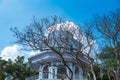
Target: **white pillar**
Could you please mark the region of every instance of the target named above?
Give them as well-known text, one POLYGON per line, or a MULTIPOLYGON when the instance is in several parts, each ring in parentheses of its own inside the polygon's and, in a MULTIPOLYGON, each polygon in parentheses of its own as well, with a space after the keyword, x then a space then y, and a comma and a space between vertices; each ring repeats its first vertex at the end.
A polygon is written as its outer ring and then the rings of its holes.
MULTIPOLYGON (((73 72, 73 68, 72 63, 69 63, 70 68, 73 72)), ((71 72, 70 75, 71 77, 71 72)))
POLYGON ((57 79, 57 75, 56 77, 57 73, 57 67, 51 66, 49 68, 49 79, 57 79))
MULTIPOLYGON (((68 77, 69 76, 70 76, 70 72, 68 68, 66 67, 68 77)), ((66 79, 69 80, 68 78, 66 79)))
POLYGON ((42 77, 43 69, 41 65, 40 64, 39 71, 39 80, 43 78, 42 77))
POLYGON ((82 68, 79 67, 79 79, 82 80, 83 80, 83 72, 82 68))
MULTIPOLYGON (((67 74, 70 78, 71 74, 68 68, 66 66, 67 74)), ((68 65, 73 72, 73 68, 72 63, 68 63, 68 65)), ((68 77, 67 80, 69 80, 68 77)))
POLYGON ((73 71, 73 79, 75 79, 75 67, 74 65, 72 69, 73 71))
POLYGON ((49 69, 49 73, 48 77, 49 79, 53 79, 53 74, 52 76, 53 71, 52 73, 52 67, 50 65, 49 69))
POLYGON ((57 67, 54 67, 55 71, 55 79, 57 79, 57 67))

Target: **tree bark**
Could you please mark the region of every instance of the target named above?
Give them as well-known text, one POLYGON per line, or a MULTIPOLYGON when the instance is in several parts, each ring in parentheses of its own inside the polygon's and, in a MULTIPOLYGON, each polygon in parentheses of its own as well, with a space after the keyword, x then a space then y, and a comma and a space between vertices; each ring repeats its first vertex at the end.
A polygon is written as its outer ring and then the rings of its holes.
POLYGON ((91 71, 93 76, 93 80, 96 80, 96 76, 93 68, 93 65, 91 65, 91 71))

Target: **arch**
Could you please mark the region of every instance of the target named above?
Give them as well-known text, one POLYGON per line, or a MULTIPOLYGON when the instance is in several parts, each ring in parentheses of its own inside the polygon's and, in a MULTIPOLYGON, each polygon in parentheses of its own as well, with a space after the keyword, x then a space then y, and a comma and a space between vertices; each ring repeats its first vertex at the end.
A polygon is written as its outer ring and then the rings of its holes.
POLYGON ((44 65, 43 68, 43 73, 42 78, 44 79, 48 79, 48 75, 49 71, 48 69, 48 65, 44 65))
POLYGON ((67 71, 65 66, 63 64, 59 64, 57 67, 57 78, 60 79, 65 79, 66 77, 67 72, 65 71, 67 71))

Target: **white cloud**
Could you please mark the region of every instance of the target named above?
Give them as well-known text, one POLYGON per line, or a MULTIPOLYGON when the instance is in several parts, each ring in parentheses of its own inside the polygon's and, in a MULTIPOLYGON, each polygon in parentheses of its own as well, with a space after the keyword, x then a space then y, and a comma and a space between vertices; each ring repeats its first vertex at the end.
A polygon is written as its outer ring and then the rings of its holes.
POLYGON ((28 60, 26 59, 32 55, 34 55, 38 52, 30 51, 25 51, 19 50, 23 47, 19 45, 14 45, 12 46, 8 46, 4 48, 1 52, 0 57, 2 57, 2 59, 6 60, 10 59, 14 61, 14 58, 15 60, 17 56, 25 56, 25 60, 28 60))
POLYGON ((1 55, 0 55, 3 59, 8 60, 9 59, 13 60, 18 56, 18 52, 20 48, 18 45, 14 45, 12 46, 8 46, 4 48, 1 52, 1 55))

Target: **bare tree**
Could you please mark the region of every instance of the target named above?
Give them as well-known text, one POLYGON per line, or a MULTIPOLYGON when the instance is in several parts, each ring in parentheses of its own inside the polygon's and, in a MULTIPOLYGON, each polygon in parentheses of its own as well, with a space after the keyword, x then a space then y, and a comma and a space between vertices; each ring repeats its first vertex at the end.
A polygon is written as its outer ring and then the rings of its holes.
POLYGON ((96 52, 97 48, 96 49, 97 46, 95 45, 97 45, 94 34, 93 33, 93 27, 90 23, 86 23, 84 27, 85 28, 83 32, 83 34, 85 37, 84 36, 85 41, 85 45, 83 46, 82 50, 86 57, 86 58, 90 63, 90 67, 87 69, 90 69, 86 72, 89 74, 91 74, 93 75, 89 77, 91 78, 92 76, 93 80, 96 80, 97 79, 95 73, 94 69, 94 65, 97 65, 96 61, 97 57, 96 59, 97 50, 96 52))
POLYGON ((106 43, 105 45, 109 46, 111 49, 113 53, 113 55, 114 53, 117 59, 117 64, 116 69, 113 69, 115 76, 115 80, 120 80, 120 46, 119 48, 120 44, 120 9, 115 10, 117 11, 111 12, 108 14, 107 15, 105 14, 102 16, 97 16, 99 15, 94 16, 94 22, 93 20, 94 25, 98 31, 99 31, 101 35, 100 35, 105 41, 106 39, 106 43))
POLYGON ((44 18, 40 20, 34 18, 32 24, 31 24, 24 29, 26 30, 20 31, 16 28, 11 28, 11 29, 14 34, 14 35, 17 39, 16 43, 22 44, 23 45, 28 47, 26 49, 38 50, 42 51, 48 49, 48 48, 54 51, 61 59, 63 63, 68 69, 70 71, 71 75, 67 75, 69 79, 70 80, 74 79, 73 78, 73 72, 72 70, 67 63, 66 59, 64 58, 63 54, 66 54, 67 51, 67 55, 68 55, 73 58, 72 62, 77 65, 81 67, 84 71, 86 75, 87 73, 90 78, 90 73, 91 71, 94 80, 96 80, 96 76, 93 68, 94 62, 93 58, 91 56, 93 53, 92 52, 94 48, 95 43, 96 44, 94 39, 95 39, 93 35, 92 31, 89 26, 84 32, 81 31, 80 26, 78 26, 74 24, 71 22, 66 22, 65 24, 64 20, 57 16, 53 16, 55 17, 45 18, 44 18), (64 48, 67 50, 65 51, 59 51, 55 49, 56 47, 64 48))
POLYGON ((49 18, 44 18, 39 21, 38 19, 34 18, 33 17, 33 21, 32 24, 31 24, 25 28, 26 29, 22 32, 21 30, 21 32, 15 27, 16 28, 11 28, 11 30, 14 34, 14 35, 17 39, 16 43, 22 44, 23 45, 28 47, 24 50, 36 50, 40 51, 38 50, 42 51, 45 50, 49 48, 53 50, 55 53, 59 55, 62 60, 62 61, 66 67, 70 70, 71 74, 72 74, 71 77, 67 77, 71 80, 73 76, 73 73, 69 66, 67 64, 61 53, 56 50, 55 47, 56 44, 54 44, 56 40, 55 41, 54 37, 49 34, 49 36, 46 31, 48 27, 55 25, 59 23, 63 22, 63 21, 60 17, 56 16, 49 18))

